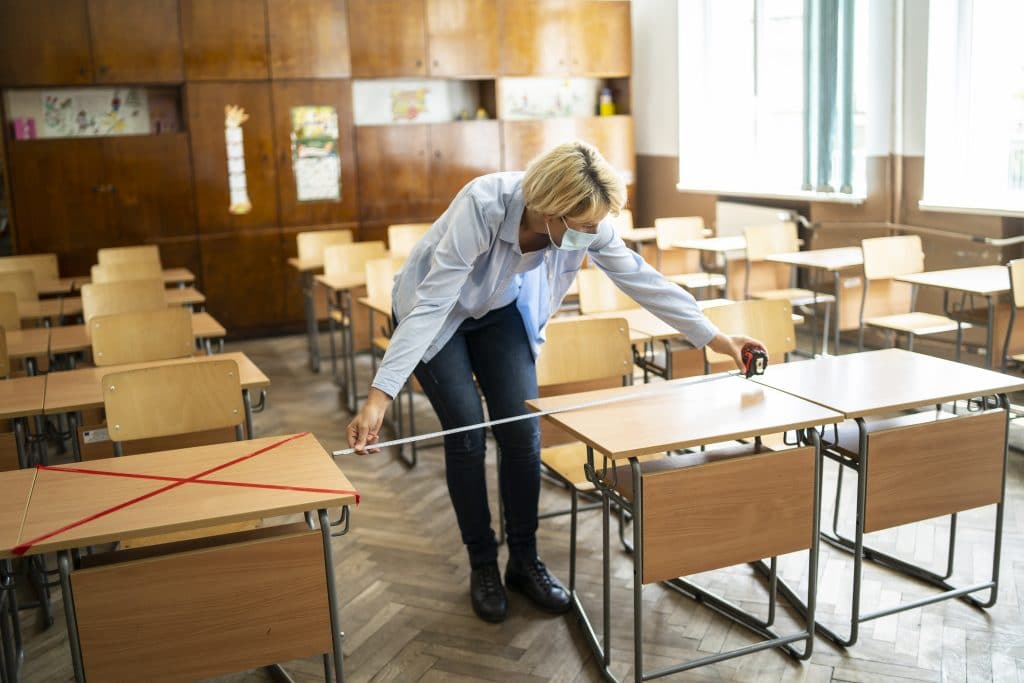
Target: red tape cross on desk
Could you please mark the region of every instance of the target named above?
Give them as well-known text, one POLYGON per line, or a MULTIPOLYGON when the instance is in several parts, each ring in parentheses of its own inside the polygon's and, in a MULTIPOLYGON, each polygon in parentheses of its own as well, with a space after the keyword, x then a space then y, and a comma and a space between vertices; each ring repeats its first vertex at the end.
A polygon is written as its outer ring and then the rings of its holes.
POLYGON ((199 484, 294 491, 316 493, 329 493, 355 496, 357 506, 360 499, 358 492, 353 490, 342 490, 230 481, 208 480, 202 478, 272 450, 292 441, 306 436, 308 432, 292 436, 186 478, 143 474, 102 471, 80 468, 40 466, 36 469, 63 472, 83 473, 92 475, 136 478, 172 482, 165 486, 98 512, 37 537, 15 547, 12 552, 17 556, 24 555, 33 545, 57 535, 186 484, 199 484))

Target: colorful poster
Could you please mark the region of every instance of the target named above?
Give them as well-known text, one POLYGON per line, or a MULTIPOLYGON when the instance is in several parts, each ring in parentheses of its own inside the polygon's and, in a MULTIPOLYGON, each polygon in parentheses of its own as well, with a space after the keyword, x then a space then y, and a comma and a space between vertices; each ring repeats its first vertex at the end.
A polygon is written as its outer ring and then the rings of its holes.
POLYGON ((138 88, 89 88, 91 89, 42 91, 41 98, 43 124, 40 133, 41 138, 127 135, 142 135, 151 133, 146 91, 138 88))
POLYGON ((335 107, 309 105, 291 108, 291 139, 293 169, 296 186, 297 200, 301 202, 330 200, 338 201, 341 197, 340 159, 338 153, 338 119, 335 107))
POLYGON ((229 213, 236 215, 243 215, 249 213, 252 208, 251 201, 247 193, 247 180, 245 167, 243 133, 241 126, 249 117, 243 108, 233 105, 226 105, 225 110, 225 134, 228 168, 229 190, 229 213))

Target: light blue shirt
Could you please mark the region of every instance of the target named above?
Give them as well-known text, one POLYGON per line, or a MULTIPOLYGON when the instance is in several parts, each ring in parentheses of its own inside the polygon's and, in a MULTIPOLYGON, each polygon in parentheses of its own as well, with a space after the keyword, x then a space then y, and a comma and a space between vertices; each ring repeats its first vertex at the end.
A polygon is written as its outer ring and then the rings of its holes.
POLYGON ((420 361, 428 361, 448 342, 465 319, 483 317, 486 313, 516 301, 536 358, 544 339, 543 330, 552 312, 558 310, 586 255, 609 276, 621 290, 681 333, 697 348, 706 345, 719 331, 702 314, 691 293, 668 281, 621 241, 608 219, 598 224, 597 237, 589 250, 563 251, 551 245, 539 252, 523 254, 519 243, 519 230, 524 208, 521 171, 485 175, 467 184, 414 248, 394 280, 393 305, 399 322, 372 385, 394 398, 420 361))

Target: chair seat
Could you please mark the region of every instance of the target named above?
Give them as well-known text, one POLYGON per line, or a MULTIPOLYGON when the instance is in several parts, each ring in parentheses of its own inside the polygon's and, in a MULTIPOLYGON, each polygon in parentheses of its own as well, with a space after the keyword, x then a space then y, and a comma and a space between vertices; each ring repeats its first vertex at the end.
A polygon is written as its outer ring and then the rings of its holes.
POLYGON ((549 470, 578 491, 589 491, 594 489, 594 485, 585 477, 584 466, 587 461, 587 453, 586 446, 578 441, 544 448, 541 451, 541 461, 549 470))
POLYGON ((390 343, 390 338, 382 336, 378 336, 373 338, 372 343, 372 347, 374 351, 386 352, 389 347, 390 343))
POLYGON ((688 273, 684 274, 667 275, 666 279, 676 284, 688 289, 699 289, 709 287, 724 287, 726 283, 726 279, 723 274, 715 273, 688 273))
POLYGON ((788 288, 790 289, 766 290, 751 293, 751 298, 758 299, 776 299, 787 300, 794 306, 801 306, 812 305, 818 303, 833 303, 836 298, 832 295, 825 293, 816 292, 812 290, 796 288, 788 288))
MULTIPOLYGON (((892 315, 866 319, 865 324, 870 326, 918 335, 925 335, 956 331, 958 327, 958 322, 948 317, 922 312, 912 312, 912 313, 892 315)), ((961 323, 960 326, 964 329, 972 327, 969 323, 961 323)))
MULTIPOLYGON (((865 419, 865 423, 868 433, 884 431, 889 429, 902 428, 922 425, 941 420, 957 417, 954 413, 929 409, 914 413, 865 419)), ((855 421, 848 420, 838 424, 838 434, 837 445, 832 449, 854 458, 858 457, 859 449, 859 430, 855 421)), ((824 435, 824 440, 830 440, 835 437, 829 428, 824 435)))
POLYGON ((349 318, 343 315, 340 311, 336 310, 331 310, 329 314, 332 320, 339 324, 343 326, 349 326, 349 318))

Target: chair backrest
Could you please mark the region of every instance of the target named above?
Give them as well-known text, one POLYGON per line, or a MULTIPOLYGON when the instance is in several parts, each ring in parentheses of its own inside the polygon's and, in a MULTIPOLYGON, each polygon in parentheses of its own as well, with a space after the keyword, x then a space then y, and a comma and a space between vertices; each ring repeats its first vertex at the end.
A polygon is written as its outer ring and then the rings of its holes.
POLYGON ((0 272, 7 272, 19 270, 31 270, 35 275, 37 283, 52 281, 59 279, 58 262, 57 255, 53 253, 34 254, 0 257, 0 272))
POLYGON ((388 249, 392 256, 405 259, 410 253, 415 245, 427 232, 431 227, 432 223, 412 223, 410 224, 398 224, 390 225, 387 230, 387 237, 388 249))
POLYGON ((16 294, 12 291, 0 291, 0 326, 6 330, 13 330, 20 329, 21 323, 20 315, 18 309, 18 303, 16 294))
POLYGON ((762 261, 766 257, 774 254, 789 253, 799 251, 799 241, 797 227, 794 222, 788 221, 761 225, 744 227, 744 234, 746 242, 746 258, 752 262, 762 261))
POLYGON ((404 261, 400 258, 387 257, 367 261, 365 265, 366 279, 366 294, 368 298, 379 301, 390 300, 392 294, 395 276, 404 261))
POLYGON ((1013 304, 1016 308, 1024 307, 1024 259, 1016 259, 1009 262, 1008 266, 1011 289, 1013 304))
POLYGON ((14 293, 18 302, 31 302, 38 301, 38 291, 36 277, 33 271, 29 270, 15 270, 17 271, 0 272, 0 291, 9 291, 14 293))
POLYGON ((388 255, 384 242, 380 241, 370 241, 348 244, 334 245, 326 247, 323 254, 324 262, 324 274, 329 275, 339 275, 355 273, 364 273, 367 261, 383 258, 388 255))
POLYGON ((5 378, 10 376, 10 362, 6 338, 6 331, 0 327, 0 378, 5 378))
POLYGON ((115 314, 161 310, 167 307, 163 280, 143 280, 105 283, 92 283, 84 285, 81 291, 83 318, 87 324, 94 317, 115 314))
POLYGON ((137 245, 137 246, 102 248, 97 251, 97 262, 101 265, 106 265, 131 262, 150 262, 155 263, 162 268, 159 247, 155 245, 137 245))
POLYGON ((667 250, 672 248, 672 243, 683 240, 703 239, 704 221, 702 216, 690 216, 688 217, 665 217, 655 219, 655 226, 656 242, 658 250, 667 250))
POLYGON ((115 443, 241 426, 244 416, 238 365, 233 359, 179 363, 104 374, 102 381, 108 430, 111 439, 115 443))
POLYGON ((922 272, 924 268, 924 254, 920 237, 916 235, 896 236, 862 239, 863 263, 864 277, 869 280, 889 279, 898 276, 922 272))
POLYGON ((597 268, 584 268, 577 273, 577 280, 579 292, 579 304, 581 313, 586 314, 633 309, 640 308, 639 304, 619 289, 604 272, 597 268))
POLYGON ((353 242, 353 232, 347 228, 338 230, 326 230, 299 232, 296 237, 297 249, 297 256, 300 260, 314 262, 322 262, 324 249, 328 246, 339 244, 348 244, 353 242))
POLYGON ((634 220, 632 211, 628 209, 621 209, 618 215, 609 215, 608 220, 610 220, 616 233, 619 234, 632 230, 634 227, 634 220))
POLYGON ((95 283, 104 283, 137 280, 162 279, 162 266, 156 261, 125 261, 106 264, 96 264, 91 267, 91 281, 95 283))
POLYGON ((93 317, 88 323, 94 361, 97 366, 105 366, 183 358, 192 356, 195 346, 192 330, 192 313, 183 307, 165 307, 159 310, 98 316, 93 317))
MULTIPOLYGON (((777 362, 784 359, 784 355, 793 351, 797 347, 791 305, 788 301, 779 299, 741 301, 706 309, 704 313, 713 324, 723 333, 744 335, 757 339, 765 344, 771 357, 777 362)), ((717 353, 705 347, 706 358, 709 364, 730 361, 730 357, 717 353)))

